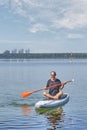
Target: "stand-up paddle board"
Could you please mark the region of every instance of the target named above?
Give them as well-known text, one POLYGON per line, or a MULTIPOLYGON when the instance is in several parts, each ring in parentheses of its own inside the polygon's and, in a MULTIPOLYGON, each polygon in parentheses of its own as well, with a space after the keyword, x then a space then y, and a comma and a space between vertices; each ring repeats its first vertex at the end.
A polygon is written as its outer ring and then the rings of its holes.
POLYGON ((69 100, 69 95, 68 94, 64 94, 59 98, 61 99, 55 100, 50 99, 48 100, 49 99, 45 100, 39 101, 35 104, 35 108, 50 108, 62 106, 66 104, 69 100))

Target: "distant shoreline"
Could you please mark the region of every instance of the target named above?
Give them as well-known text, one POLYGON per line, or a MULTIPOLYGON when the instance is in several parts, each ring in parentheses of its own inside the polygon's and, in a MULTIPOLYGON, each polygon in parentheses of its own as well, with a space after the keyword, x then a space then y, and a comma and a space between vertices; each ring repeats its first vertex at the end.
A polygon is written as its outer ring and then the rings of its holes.
POLYGON ((87 59, 87 53, 7 53, 9 54, 5 53, 1 53, 3 54, 0 54, 0 59, 72 59, 70 60, 75 59, 87 59))

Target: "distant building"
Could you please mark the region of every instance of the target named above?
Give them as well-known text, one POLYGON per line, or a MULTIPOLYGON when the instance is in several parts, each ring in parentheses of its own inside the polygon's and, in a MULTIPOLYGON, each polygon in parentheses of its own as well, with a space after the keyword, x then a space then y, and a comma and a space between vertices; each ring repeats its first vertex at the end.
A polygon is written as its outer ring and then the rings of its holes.
POLYGON ((24 49, 20 49, 18 52, 19 54, 23 54, 24 53, 24 49))
POLYGON ((12 54, 16 54, 17 53, 17 49, 13 49, 15 50, 12 50, 12 54))
POLYGON ((11 53, 9 52, 11 51, 7 50, 2 53, 7 55, 11 53))
POLYGON ((30 49, 28 49, 26 50, 25 51, 26 54, 30 53, 30 49))

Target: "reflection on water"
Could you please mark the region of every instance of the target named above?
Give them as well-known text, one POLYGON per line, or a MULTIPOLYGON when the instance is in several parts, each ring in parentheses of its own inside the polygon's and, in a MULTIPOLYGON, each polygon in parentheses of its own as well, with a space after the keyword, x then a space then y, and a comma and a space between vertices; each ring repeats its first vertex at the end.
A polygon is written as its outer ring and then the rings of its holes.
POLYGON ((30 115, 28 114, 32 112, 32 111, 30 107, 28 106, 30 105, 23 104, 22 107, 22 112, 24 116, 30 115))
POLYGON ((63 126, 59 123, 63 122, 63 115, 64 115, 62 107, 57 107, 59 108, 42 108, 36 109, 36 112, 39 114, 44 114, 47 119, 49 127, 50 125, 51 127, 52 128, 47 128, 47 130, 50 129, 48 130, 53 130, 57 128, 61 128, 63 126))
POLYGON ((56 129, 57 128, 61 128, 63 126, 59 123, 64 121, 62 120, 63 114, 63 109, 61 108, 57 108, 57 110, 47 114, 47 118, 52 130, 56 129))
MULTIPOLYGON (((64 114, 62 107, 57 107, 59 108, 43 108, 35 109, 36 113, 40 115, 42 115, 43 114, 47 120, 47 127, 51 127, 49 128, 46 129, 48 130, 55 130, 57 128, 62 128, 63 126, 64 125, 60 123, 63 122, 63 118, 64 114)), ((25 104, 23 104, 22 107, 22 112, 23 116, 30 116, 28 115, 32 113, 32 110, 30 106, 25 104)))

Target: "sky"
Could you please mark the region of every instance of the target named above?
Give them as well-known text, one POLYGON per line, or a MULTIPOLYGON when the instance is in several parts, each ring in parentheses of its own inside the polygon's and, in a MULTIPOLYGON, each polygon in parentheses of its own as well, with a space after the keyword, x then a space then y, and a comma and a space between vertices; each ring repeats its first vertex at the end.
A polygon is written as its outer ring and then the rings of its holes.
POLYGON ((5 50, 9 50, 11 51, 15 49, 19 50, 23 48, 25 50, 30 49, 31 54, 32 53, 48 53, 77 52, 86 52, 87 54, 87 0, 0 0, 0 53, 4 52, 5 50))

